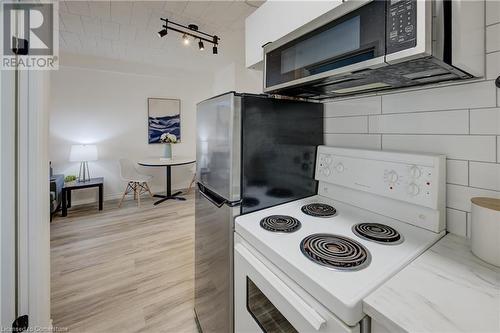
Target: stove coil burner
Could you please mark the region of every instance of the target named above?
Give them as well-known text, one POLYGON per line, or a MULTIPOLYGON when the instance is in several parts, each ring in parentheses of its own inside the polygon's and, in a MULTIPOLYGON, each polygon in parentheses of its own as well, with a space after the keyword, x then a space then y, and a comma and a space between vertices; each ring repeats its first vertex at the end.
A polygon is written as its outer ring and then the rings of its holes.
POLYGON ((301 222, 297 219, 293 217, 284 215, 272 215, 262 219, 260 222, 260 226, 266 230, 273 232, 291 233, 297 231, 301 226, 301 222))
POLYGON ((312 203, 302 206, 302 209, 301 207, 302 212, 308 215, 316 217, 330 217, 336 214, 336 209, 333 207, 329 205, 321 203, 312 203))
POLYGON ((391 227, 383 224, 375 223, 361 223, 353 226, 352 230, 354 234, 363 239, 383 244, 397 245, 403 242, 403 238, 398 231, 391 227))
POLYGON ((342 271, 353 271, 360 270, 367 267, 371 261, 371 256, 369 251, 361 244, 356 241, 346 237, 332 234, 312 234, 303 239, 300 245, 302 253, 309 259, 314 262, 329 268, 342 271))

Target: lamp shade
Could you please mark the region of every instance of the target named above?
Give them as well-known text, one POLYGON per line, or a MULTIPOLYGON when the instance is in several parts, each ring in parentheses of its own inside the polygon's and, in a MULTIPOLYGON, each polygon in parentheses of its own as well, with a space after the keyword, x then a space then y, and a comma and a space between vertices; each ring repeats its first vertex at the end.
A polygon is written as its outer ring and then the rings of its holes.
POLYGON ((97 149, 96 145, 72 145, 71 148, 69 160, 72 162, 76 162, 93 161, 97 160, 97 149))

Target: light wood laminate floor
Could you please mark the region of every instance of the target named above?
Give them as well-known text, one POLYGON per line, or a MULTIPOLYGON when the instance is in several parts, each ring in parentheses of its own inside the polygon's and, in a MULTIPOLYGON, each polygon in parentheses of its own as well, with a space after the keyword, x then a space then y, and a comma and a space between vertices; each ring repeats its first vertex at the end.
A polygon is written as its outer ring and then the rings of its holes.
POLYGON ((51 224, 51 311, 54 326, 68 328, 70 332, 197 332, 193 317, 194 236, 194 195, 190 194, 187 201, 169 200, 154 208, 152 199, 143 199, 141 209, 132 201, 125 201, 121 209, 117 207, 117 201, 104 202, 104 211, 98 212, 96 205, 86 205, 69 209, 67 218, 56 217, 51 224))

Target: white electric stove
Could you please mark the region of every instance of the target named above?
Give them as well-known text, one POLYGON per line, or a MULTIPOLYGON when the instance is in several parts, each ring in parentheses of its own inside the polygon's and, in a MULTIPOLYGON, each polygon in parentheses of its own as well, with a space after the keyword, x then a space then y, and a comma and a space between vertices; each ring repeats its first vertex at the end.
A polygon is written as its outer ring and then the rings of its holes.
POLYGON ((318 195, 241 216, 236 219, 235 232, 235 332, 350 332, 369 331, 369 325, 362 308, 362 300, 384 282, 408 264, 445 234, 445 185, 444 156, 350 149, 320 146, 317 151, 316 178, 319 182, 318 195))

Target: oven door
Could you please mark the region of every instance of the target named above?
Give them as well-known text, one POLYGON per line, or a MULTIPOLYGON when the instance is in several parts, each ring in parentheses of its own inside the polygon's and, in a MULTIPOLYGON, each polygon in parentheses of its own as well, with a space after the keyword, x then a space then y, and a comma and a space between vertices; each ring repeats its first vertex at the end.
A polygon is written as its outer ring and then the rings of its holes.
POLYGON ((265 92, 273 91, 332 76, 336 76, 368 68, 377 68, 385 65, 386 23, 386 2, 378 0, 372 1, 361 0, 357 1, 347 1, 332 10, 282 38, 264 47, 265 92))
POLYGON ((303 332, 327 332, 352 333, 359 332, 359 324, 353 327, 347 326, 309 295, 299 286, 291 280, 258 252, 243 241, 239 236, 235 235, 236 244, 234 248, 235 276, 234 288, 235 300, 235 333, 265 332, 269 333, 280 332, 286 333, 303 332))

